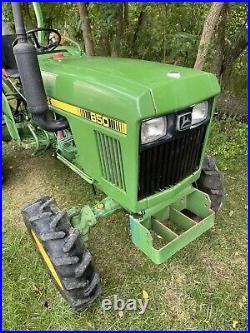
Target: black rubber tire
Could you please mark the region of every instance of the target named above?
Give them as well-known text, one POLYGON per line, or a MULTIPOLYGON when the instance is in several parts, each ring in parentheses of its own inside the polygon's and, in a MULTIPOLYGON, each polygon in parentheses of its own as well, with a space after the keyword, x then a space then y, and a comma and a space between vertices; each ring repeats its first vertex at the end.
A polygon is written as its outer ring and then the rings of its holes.
POLYGON ((49 197, 44 197, 39 200, 29 205, 22 210, 22 214, 27 228, 35 245, 43 260, 50 274, 62 296, 64 297, 74 310, 78 311, 84 308, 94 301, 101 293, 100 278, 94 267, 91 254, 84 246, 79 237, 79 231, 71 226, 67 212, 59 210, 54 200, 49 197), (53 268, 51 269, 46 261, 46 255, 48 256, 47 262, 51 263, 53 268), (39 250, 39 243, 44 248, 39 250), (43 250, 46 254, 42 254, 43 250))
POLYGON ((197 182, 196 183, 198 189, 208 194, 210 198, 211 202, 211 208, 216 212, 217 212, 221 209, 224 197, 224 177, 222 173, 221 173, 216 165, 215 159, 212 157, 208 155, 206 155, 204 159, 201 175, 197 182))

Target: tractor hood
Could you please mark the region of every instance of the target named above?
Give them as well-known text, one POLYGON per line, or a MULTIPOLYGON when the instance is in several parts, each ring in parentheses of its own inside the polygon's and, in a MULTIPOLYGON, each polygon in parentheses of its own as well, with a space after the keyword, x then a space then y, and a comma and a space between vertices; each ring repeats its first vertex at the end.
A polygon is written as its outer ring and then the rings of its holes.
POLYGON ((81 57, 71 56, 66 54, 63 58, 55 59, 50 55, 46 57, 40 56, 40 64, 47 94, 52 97, 59 99, 72 104, 98 111, 100 105, 105 109, 105 104, 116 103, 114 99, 120 102, 116 106, 116 110, 122 110, 121 103, 128 108, 131 102, 137 106, 140 118, 144 118, 158 114, 162 114, 183 108, 216 95, 221 91, 216 78, 213 74, 187 68, 146 61, 129 59, 100 57, 81 57), (141 109, 140 102, 146 95, 150 95, 151 112, 149 107, 144 110, 141 109))

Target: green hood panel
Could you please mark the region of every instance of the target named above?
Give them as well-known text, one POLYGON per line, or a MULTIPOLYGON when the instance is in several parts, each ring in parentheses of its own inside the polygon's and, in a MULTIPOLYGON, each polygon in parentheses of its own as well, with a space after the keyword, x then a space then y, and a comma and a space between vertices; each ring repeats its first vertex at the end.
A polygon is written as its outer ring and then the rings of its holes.
POLYGON ((40 64, 47 94, 52 97, 77 106, 98 112, 107 113, 111 116, 115 116, 119 115, 120 120, 132 115, 134 119, 140 119, 147 118, 181 109, 218 94, 220 90, 217 80, 214 75, 192 69, 152 62, 137 60, 117 58, 76 56, 70 56, 66 55, 62 60, 55 60, 47 56, 40 57, 40 64), (168 76, 170 72, 179 72, 179 78, 173 78, 168 76), (132 114, 129 110, 134 110, 132 114))

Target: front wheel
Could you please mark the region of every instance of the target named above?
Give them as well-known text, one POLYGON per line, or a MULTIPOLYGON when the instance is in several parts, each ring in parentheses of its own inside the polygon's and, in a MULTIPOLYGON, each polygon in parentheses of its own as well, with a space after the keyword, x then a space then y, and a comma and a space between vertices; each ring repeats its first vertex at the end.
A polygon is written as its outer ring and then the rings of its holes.
POLYGON ((217 212, 221 209, 224 197, 224 177, 222 173, 221 173, 216 165, 215 159, 209 155, 205 155, 204 161, 202 169, 200 178, 197 180, 196 184, 198 189, 208 194, 210 198, 211 202, 211 209, 217 212))
POLYGON ((101 291, 99 274, 95 270, 90 252, 84 246, 79 237, 79 231, 71 226, 67 213, 58 209, 54 200, 48 197, 44 197, 23 209, 22 212, 26 226, 31 236, 36 248, 40 254, 50 274, 62 296, 65 298, 72 308, 78 311, 85 307, 96 299, 101 291))

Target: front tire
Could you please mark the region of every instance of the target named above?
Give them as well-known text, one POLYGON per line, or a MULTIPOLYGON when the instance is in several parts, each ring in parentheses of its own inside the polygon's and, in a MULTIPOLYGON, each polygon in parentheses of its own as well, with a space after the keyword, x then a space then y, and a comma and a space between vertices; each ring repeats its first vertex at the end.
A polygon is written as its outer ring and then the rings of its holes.
POLYGON ((211 209, 217 212, 221 209, 224 197, 224 177, 222 173, 221 173, 216 165, 215 159, 212 157, 208 155, 206 155, 204 159, 201 175, 196 184, 198 189, 208 194, 210 198, 211 202, 211 209))
POLYGON ((36 248, 40 254, 57 288, 73 309, 78 311, 84 308, 94 301, 99 295, 101 291, 99 274, 95 270, 90 252, 84 246, 79 237, 79 231, 71 226, 67 213, 58 209, 54 200, 48 197, 44 197, 21 210, 24 218, 25 224, 31 236, 36 248))

